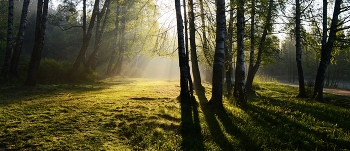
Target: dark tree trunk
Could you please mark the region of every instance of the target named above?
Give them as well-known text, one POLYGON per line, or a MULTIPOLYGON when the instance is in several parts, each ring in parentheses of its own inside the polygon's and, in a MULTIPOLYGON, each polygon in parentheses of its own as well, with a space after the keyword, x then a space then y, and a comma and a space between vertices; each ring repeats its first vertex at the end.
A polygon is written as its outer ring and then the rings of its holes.
POLYGON ((76 74, 74 73, 77 72, 80 66, 80 65, 85 63, 86 52, 89 45, 90 40, 92 35, 92 30, 94 26, 96 18, 99 12, 99 4, 100 0, 95 0, 93 11, 90 22, 88 29, 87 29, 85 37, 83 37, 83 43, 80 50, 78 55, 74 63, 72 70, 71 69, 70 75, 76 74))
POLYGON ((5 55, 4 64, 2 71, 3 76, 4 75, 8 75, 10 71, 10 67, 12 51, 13 47, 12 39, 13 35, 13 17, 14 1, 12 0, 8 0, 8 23, 7 36, 6 51, 5 55))
POLYGON ((113 71, 112 73, 112 67, 115 62, 117 53, 118 40, 119 24, 119 13, 120 15, 119 9, 119 5, 117 0, 116 16, 115 25, 115 37, 116 37, 114 42, 114 46, 112 51, 109 63, 107 69, 106 74, 108 75, 112 75, 113 71))
POLYGON ((46 28, 46 24, 48 12, 48 6, 49 0, 42 0, 38 0, 37 9, 36 29, 35 32, 35 40, 33 50, 30 61, 29 65, 29 69, 27 73, 27 76, 25 84, 27 86, 35 86, 36 84, 37 76, 40 65, 41 58, 44 45, 45 32, 46 28))
MULTIPOLYGON (((189 60, 189 55, 188 38, 188 22, 187 17, 186 4, 186 0, 183 0, 184 17, 185 22, 184 22, 185 38, 185 48, 187 63, 189 60)), ((188 75, 189 73, 188 78, 188 79, 190 91, 189 91, 192 98, 193 92, 193 85, 192 78, 190 74, 190 69, 191 71, 189 64, 188 65, 188 72, 189 70, 188 75)))
MULTIPOLYGON (((313 97, 315 97, 319 101, 323 101, 323 90, 325 77, 325 73, 330 62, 331 56, 331 54, 336 37, 337 27, 339 14, 341 13, 340 7, 342 3, 342 0, 335 0, 334 11, 329 34, 328 40, 322 47, 321 54, 321 58, 318 69, 316 78, 313 97)), ((326 5, 327 1, 324 1, 324 7, 328 6, 326 5)), ((322 23, 324 24, 323 28, 327 27, 325 24, 327 23, 322 23)), ((324 8, 324 11, 328 9, 324 8)), ((324 13, 323 15, 327 14, 328 13, 324 13)), ((322 42, 324 42, 324 38, 322 42)), ((324 37, 324 35, 323 34, 323 39, 324 37)), ((326 21, 326 19, 323 20, 326 21)))
POLYGON ((19 29, 17 37, 16 44, 14 48, 14 50, 10 65, 10 76, 12 77, 16 77, 18 76, 17 67, 18 69, 19 60, 22 49, 25 32, 27 21, 28 8, 30 1, 31 0, 24 0, 22 9, 20 25, 19 24, 19 29))
POLYGON ((233 41, 233 19, 234 21, 233 10, 234 8, 232 7, 233 3, 233 0, 231 0, 231 6, 229 22, 227 38, 226 42, 227 41, 225 49, 225 58, 226 76, 226 77, 227 95, 230 98, 232 95, 232 87, 233 89, 232 82, 232 72, 233 74, 232 60, 233 56, 232 58, 233 52, 232 53, 233 41))
POLYGON ((239 0, 238 2, 237 17, 237 48, 238 48, 237 52, 237 56, 235 84, 235 89, 237 89, 238 96, 236 99, 237 103, 244 106, 246 104, 247 100, 246 94, 245 77, 245 68, 244 63, 245 65, 244 54, 244 7, 244 2, 243 0, 239 0))
POLYGON ((296 36, 296 58, 298 73, 299 88, 299 92, 298 97, 304 98, 307 96, 305 91, 303 70, 302 65, 301 58, 302 54, 301 39, 301 17, 300 4, 299 0, 296 0, 296 24, 295 28, 296 36))
POLYGON ((192 72, 193 76, 194 84, 196 90, 202 90, 203 88, 202 84, 201 83, 201 79, 198 62, 197 55, 196 45, 195 38, 195 22, 194 24, 195 18, 193 10, 193 0, 189 0, 188 3, 188 14, 189 18, 190 34, 190 40, 191 54, 192 72))
POLYGON ((256 62, 252 69, 249 68, 248 72, 247 81, 246 87, 248 91, 252 91, 252 87, 254 78, 260 66, 262 59, 262 55, 264 48, 264 44, 268 33, 268 29, 271 28, 272 24, 271 25, 272 14, 273 4, 273 0, 269 0, 269 5, 268 12, 265 25, 264 27, 262 36, 260 40, 258 50, 258 54, 256 62))
POLYGON ((216 30, 216 45, 214 59, 213 68, 212 89, 212 96, 209 102, 210 104, 218 107, 222 107, 224 105, 222 104, 223 98, 222 99, 223 91, 223 78, 224 55, 225 41, 226 25, 225 4, 225 0, 217 0, 216 3, 217 10, 216 17, 216 25, 217 23, 216 30))
POLYGON ((95 35, 96 34, 94 50, 91 55, 90 55, 88 60, 85 65, 85 70, 87 70, 91 69, 95 71, 98 57, 98 53, 100 49, 103 36, 110 10, 109 8, 110 2, 110 0, 106 0, 103 8, 101 12, 97 15, 96 31, 95 35), (105 13, 106 13, 103 20, 102 27, 100 26, 102 18, 105 13))
POLYGON ((122 68, 124 59, 124 53, 125 49, 124 45, 125 41, 125 27, 126 21, 125 14, 125 10, 123 10, 123 15, 121 19, 121 26, 120 33, 119 50, 119 54, 117 62, 114 70, 116 75, 120 75, 121 73, 122 68))
POLYGON ((189 82, 188 78, 189 72, 188 66, 188 61, 186 57, 186 53, 184 45, 184 37, 183 28, 184 28, 182 24, 183 24, 181 13, 181 11, 180 0, 175 0, 175 5, 177 22, 177 26, 178 42, 178 54, 179 58, 180 74, 180 81, 181 93, 180 91, 181 101, 183 102, 190 103, 190 93, 188 84, 189 82))
POLYGON ((203 52, 205 56, 207 62, 209 66, 212 66, 212 62, 214 62, 210 59, 212 58, 210 55, 207 42, 206 30, 205 19, 204 8, 203 4, 203 0, 199 0, 200 8, 201 23, 202 29, 202 34, 203 38, 202 43, 203 41, 202 46, 203 52))
POLYGON ((252 84, 253 80, 251 76, 249 76, 250 75, 252 75, 254 66, 254 62, 255 54, 254 55, 255 47, 255 0, 252 0, 251 20, 251 24, 250 37, 250 55, 249 64, 248 75, 249 79, 249 80, 246 81, 252 81, 251 84, 247 82, 247 89, 248 91, 252 90, 252 84))

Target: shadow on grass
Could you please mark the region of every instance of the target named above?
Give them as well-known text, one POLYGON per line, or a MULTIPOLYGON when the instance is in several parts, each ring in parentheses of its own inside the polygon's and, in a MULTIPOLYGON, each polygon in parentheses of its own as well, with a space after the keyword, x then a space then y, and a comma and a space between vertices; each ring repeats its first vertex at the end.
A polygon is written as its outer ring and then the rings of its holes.
POLYGON ((39 85, 35 87, 17 86, 12 86, 4 87, 0 88, 0 106, 6 106, 10 104, 18 103, 24 101, 29 101, 33 100, 49 98, 54 96, 66 94, 71 94, 71 95, 84 93, 88 92, 99 91, 110 88, 111 86, 120 85, 131 83, 131 81, 125 81, 127 82, 120 81, 119 82, 105 83, 102 82, 93 84, 78 84, 80 85, 70 84, 48 85, 39 85))
POLYGON ((230 116, 224 108, 213 108, 212 106, 208 105, 208 101, 203 91, 198 91, 197 95, 199 99, 202 110, 209 128, 211 134, 216 144, 220 146, 221 150, 242 150, 242 148, 246 149, 247 150, 259 150, 259 149, 253 141, 245 134, 239 129, 237 125, 234 124, 234 120, 232 116, 230 116), (231 138, 238 139, 239 144, 237 145, 239 146, 234 146, 232 142, 225 136, 224 132, 221 128, 219 123, 220 121, 226 131, 224 131, 233 137, 231 138))
MULTIPOLYGON (((198 105, 193 96, 191 102, 186 102, 180 101, 181 103, 181 130, 182 140, 181 147, 182 145, 182 150, 204 150, 203 137, 201 133, 201 128, 199 118, 198 109, 198 105)), ((180 98, 181 97, 177 98, 180 99, 180 98)))

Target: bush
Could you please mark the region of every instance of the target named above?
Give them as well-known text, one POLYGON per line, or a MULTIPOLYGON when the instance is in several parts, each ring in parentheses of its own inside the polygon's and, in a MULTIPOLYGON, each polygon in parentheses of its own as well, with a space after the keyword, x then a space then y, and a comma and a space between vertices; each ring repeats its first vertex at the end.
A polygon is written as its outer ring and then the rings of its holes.
POLYGON ((92 70, 86 71, 84 69, 80 69, 74 75, 70 76, 69 75, 70 70, 73 65, 71 62, 59 62, 53 59, 48 59, 46 58, 41 60, 41 62, 38 75, 38 83, 46 84, 65 83, 78 83, 95 82, 98 78, 98 74, 92 70))

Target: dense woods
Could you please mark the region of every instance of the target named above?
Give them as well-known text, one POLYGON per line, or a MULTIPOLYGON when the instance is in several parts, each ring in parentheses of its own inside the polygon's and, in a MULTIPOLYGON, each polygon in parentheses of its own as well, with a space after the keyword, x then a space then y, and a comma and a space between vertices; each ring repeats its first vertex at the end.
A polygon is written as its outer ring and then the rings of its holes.
MULTIPOLYGON (((124 150, 119 144, 122 140, 134 150, 336 150, 349 149, 349 119, 350 61, 350 2, 342 0, 177 0, 21 0, 0 0, 0 116, 0 150, 45 150, 124 150), (73 121, 64 122, 62 131, 74 129, 66 128, 67 124, 82 122, 74 133, 90 130, 103 135, 98 146, 111 147, 113 143, 103 144, 104 140, 113 140, 114 135, 122 136, 117 139, 117 148, 102 149, 99 147, 73 146, 53 148, 34 142, 31 138, 42 139, 36 136, 27 136, 21 139, 22 129, 12 125, 29 122, 20 118, 30 116, 45 121, 61 120, 69 113, 73 121), (26 149, 27 144, 17 142, 30 140, 37 144, 26 149), (52 107, 51 111, 45 111, 36 117, 36 111, 52 107), (27 109, 21 105, 33 103, 37 104, 27 109), (328 94, 329 89, 343 93, 328 94), (167 145, 163 140, 175 141, 167 145), (151 120, 164 120, 160 124, 151 120), (179 136, 183 141, 178 144, 179 136), (155 80, 168 81, 163 83, 155 80), (37 99, 46 103, 41 104, 37 99)), ((32 130, 35 135, 45 131, 36 127, 61 127, 36 125, 32 130)), ((94 137, 91 141, 95 141, 99 137, 94 137)))

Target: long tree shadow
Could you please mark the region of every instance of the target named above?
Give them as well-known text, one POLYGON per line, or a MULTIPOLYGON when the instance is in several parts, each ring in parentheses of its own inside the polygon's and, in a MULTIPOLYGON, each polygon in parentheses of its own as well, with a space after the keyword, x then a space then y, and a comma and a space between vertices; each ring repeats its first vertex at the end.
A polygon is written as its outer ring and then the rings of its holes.
POLYGON ((233 123, 233 118, 230 117, 224 108, 212 108, 209 104, 208 106, 208 101, 204 93, 204 91, 198 91, 197 94, 200 104, 211 134, 214 140, 221 148, 221 150, 240 150, 243 148, 246 150, 257 150, 259 149, 252 140, 237 127, 238 126, 233 123), (239 142, 238 146, 234 146, 232 141, 231 143, 225 135, 224 136, 224 132, 221 128, 219 122, 217 119, 218 118, 226 131, 224 131, 233 137, 233 138, 237 138, 239 142))
POLYGON ((194 96, 191 101, 191 102, 186 102, 180 101, 181 103, 181 127, 182 143, 181 145, 183 150, 204 150, 203 137, 201 133, 201 128, 199 119, 198 108, 197 104, 192 102, 195 102, 196 102, 194 96))

